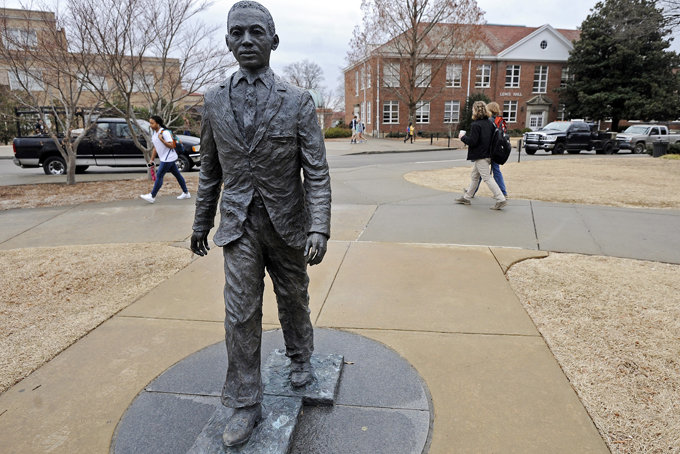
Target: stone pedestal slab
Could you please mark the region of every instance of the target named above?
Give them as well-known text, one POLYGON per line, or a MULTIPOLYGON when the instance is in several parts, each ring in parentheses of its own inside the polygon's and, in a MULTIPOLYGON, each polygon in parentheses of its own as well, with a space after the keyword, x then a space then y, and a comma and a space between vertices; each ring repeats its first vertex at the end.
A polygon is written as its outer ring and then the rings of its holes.
POLYGON ((334 405, 344 361, 343 355, 312 355, 311 362, 313 380, 304 387, 296 388, 291 386, 289 377, 291 362, 285 355, 285 351, 276 349, 272 352, 265 363, 262 373, 265 394, 270 395, 296 397, 302 398, 305 405, 334 405))

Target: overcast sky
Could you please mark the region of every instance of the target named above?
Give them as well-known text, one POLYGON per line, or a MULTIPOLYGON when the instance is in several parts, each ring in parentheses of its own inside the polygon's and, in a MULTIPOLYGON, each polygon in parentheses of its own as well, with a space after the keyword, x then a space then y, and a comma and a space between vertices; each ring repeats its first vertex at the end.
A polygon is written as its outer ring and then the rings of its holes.
MULTIPOLYGON (((281 75, 282 66, 306 58, 319 64, 323 68, 325 76, 325 85, 333 87, 340 85, 341 69, 345 63, 345 57, 354 27, 361 22, 360 8, 361 0, 330 1, 326 0, 260 0, 269 9, 273 16, 281 42, 279 49, 272 56, 272 68, 281 75)), ((567 3, 553 0, 477 0, 481 9, 485 11, 485 20, 491 24, 523 25, 531 27, 538 27, 547 23, 557 28, 576 29, 587 16, 598 0, 571 0, 567 3)), ((218 0, 202 18, 207 22, 224 24, 223 33, 226 33, 226 15, 234 0, 218 0)), ((19 7, 19 0, 4 0, 7 7, 19 7)), ((680 50, 680 39, 671 46, 675 50, 680 50)))

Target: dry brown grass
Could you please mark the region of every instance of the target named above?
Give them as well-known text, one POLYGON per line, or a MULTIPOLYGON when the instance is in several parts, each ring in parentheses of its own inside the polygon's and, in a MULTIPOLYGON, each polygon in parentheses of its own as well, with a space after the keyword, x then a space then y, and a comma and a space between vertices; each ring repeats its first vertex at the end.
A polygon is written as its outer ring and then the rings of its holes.
POLYGON ((552 253, 547 259, 525 261, 513 266, 508 273, 509 281, 563 369, 611 450, 616 453, 676 453, 680 451, 680 266, 636 260, 552 253))
POLYGON ((0 251, 0 267, 3 279, 0 288, 0 394, 25 377, 104 321, 186 266, 191 260, 190 251, 165 244, 149 244, 97 245, 23 249, 0 251))
MULTIPOLYGON (((107 202, 137 198, 141 194, 149 193, 153 187, 153 182, 145 177, 140 179, 128 180, 85 182, 70 186, 63 183, 58 183, 6 186, 0 186, 0 210, 73 205, 84 203, 107 202)), ((172 175, 168 174, 164 179, 164 184, 158 195, 162 196, 181 193, 181 189, 172 175)), ((198 173, 183 175, 190 192, 195 193, 198 185, 198 173)))
MULTIPOLYGON (((526 199, 566 203, 605 205, 621 207, 673 209, 680 209, 680 161, 648 158, 613 158, 557 159, 506 164, 501 168, 509 194, 513 199, 526 199)), ((469 186, 471 167, 456 167, 447 169, 411 172, 403 176, 407 181, 441 191, 461 192, 462 188, 469 186)), ((482 182, 478 195, 491 197, 491 191, 482 182)))

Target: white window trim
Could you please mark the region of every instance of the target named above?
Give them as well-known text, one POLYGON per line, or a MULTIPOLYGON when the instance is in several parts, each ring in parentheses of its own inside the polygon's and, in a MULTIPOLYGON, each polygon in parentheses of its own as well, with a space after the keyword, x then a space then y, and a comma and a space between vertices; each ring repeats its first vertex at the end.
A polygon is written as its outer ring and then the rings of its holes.
POLYGON ((416 124, 430 124, 430 108, 431 106, 429 101, 425 102, 421 101, 416 104, 415 118, 416 116, 416 124), (423 121, 425 114, 427 120, 423 121), (419 119, 420 116, 420 121, 419 119))
POLYGON ((5 47, 9 50, 20 50, 26 47, 33 49, 38 48, 38 42, 37 33, 35 30, 15 29, 9 28, 2 32, 2 40, 5 47))
POLYGON ((490 88, 491 74, 491 64, 483 64, 478 66, 477 72, 475 78, 475 88, 490 88), (486 76, 488 80, 485 84, 484 79, 485 81, 485 73, 488 68, 488 73, 486 76), (481 76, 481 80, 478 80, 480 70, 482 71, 481 76))
POLYGON ((367 75, 366 84, 367 88, 371 88, 372 87, 371 82, 371 66, 369 65, 367 65, 367 75))
POLYGON ((534 82, 532 90, 532 94, 543 94, 547 93, 548 78, 549 70, 549 66, 545 65, 537 65, 536 68, 540 67, 541 69, 538 75, 534 71, 534 82), (543 75, 545 75, 544 85, 541 92, 541 83, 543 75), (537 78, 536 80, 537 75, 539 77, 538 82, 538 89, 536 86, 537 78), (545 74, 543 74, 543 68, 545 68, 545 74))
POLYGON ((359 94, 359 71, 356 71, 355 74, 355 96, 358 96, 359 94))
POLYGON ((503 112, 503 116, 507 123, 517 123, 518 111, 518 101, 504 101, 503 112), (508 110, 505 109, 505 104, 508 103, 508 110), (514 113, 514 119, 512 116, 514 113))
POLYGON ((430 87, 431 81, 432 65, 429 63, 419 63, 416 68, 416 76, 415 81, 416 87, 423 88, 430 87))
POLYGON ((460 88, 462 85, 462 64, 447 64, 446 83, 446 87, 453 88, 460 88), (456 72, 455 70, 456 66, 459 70, 457 75, 458 77, 456 80, 456 72))
POLYGON ((371 124, 371 101, 368 101, 366 106, 366 118, 365 123, 367 124, 371 124))
POLYGON ((399 87, 400 83, 400 63, 385 63, 383 69, 383 86, 387 88, 394 88, 399 87))
POLYGON ((506 68, 506 80, 504 89, 505 88, 519 88, 521 83, 521 65, 507 65, 506 68), (507 70, 510 66, 511 67, 513 68, 513 72, 511 76, 511 80, 510 85, 508 85, 507 78, 507 70), (517 70, 516 82, 514 81, 515 77, 514 71, 516 67, 518 71, 517 70))
POLYGON ((30 73, 23 71, 18 71, 18 76, 12 71, 8 71, 8 75, 10 90, 24 90, 24 85, 28 91, 45 91, 45 88, 42 82, 43 76, 42 71, 35 70, 30 73), (22 86, 20 78, 25 78, 22 86))
POLYGON ((450 124, 459 123, 460 119, 460 101, 445 101, 444 108, 444 124, 450 124), (456 113, 456 119, 453 121, 454 113, 456 113), (451 106, 450 112, 447 109, 448 106, 451 106), (447 113, 449 113, 449 118, 447 122, 447 113), (454 106, 458 106, 456 110, 453 109, 454 106))
POLYGON ((399 101, 383 101, 383 124, 399 124, 399 101), (390 109, 389 110, 390 114, 389 121, 385 121, 385 107, 389 105, 390 109), (396 112, 396 119, 393 118, 392 114, 396 112))
POLYGON ((361 90, 365 90, 366 88, 366 72, 365 67, 362 67, 360 71, 361 75, 360 76, 360 80, 361 90))

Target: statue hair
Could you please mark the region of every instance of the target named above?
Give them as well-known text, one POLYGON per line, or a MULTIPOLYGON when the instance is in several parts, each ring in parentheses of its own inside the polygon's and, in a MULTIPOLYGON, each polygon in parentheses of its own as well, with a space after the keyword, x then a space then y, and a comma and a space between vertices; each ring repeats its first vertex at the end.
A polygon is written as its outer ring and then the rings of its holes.
POLYGON ((243 0, 234 4, 231 8, 228 13, 227 20, 227 30, 229 27, 229 18, 234 11, 238 9, 255 9, 264 13, 266 17, 267 23, 271 36, 274 36, 276 32, 275 29, 275 24, 272 16, 268 9, 261 4, 257 2, 250 0, 243 0))

